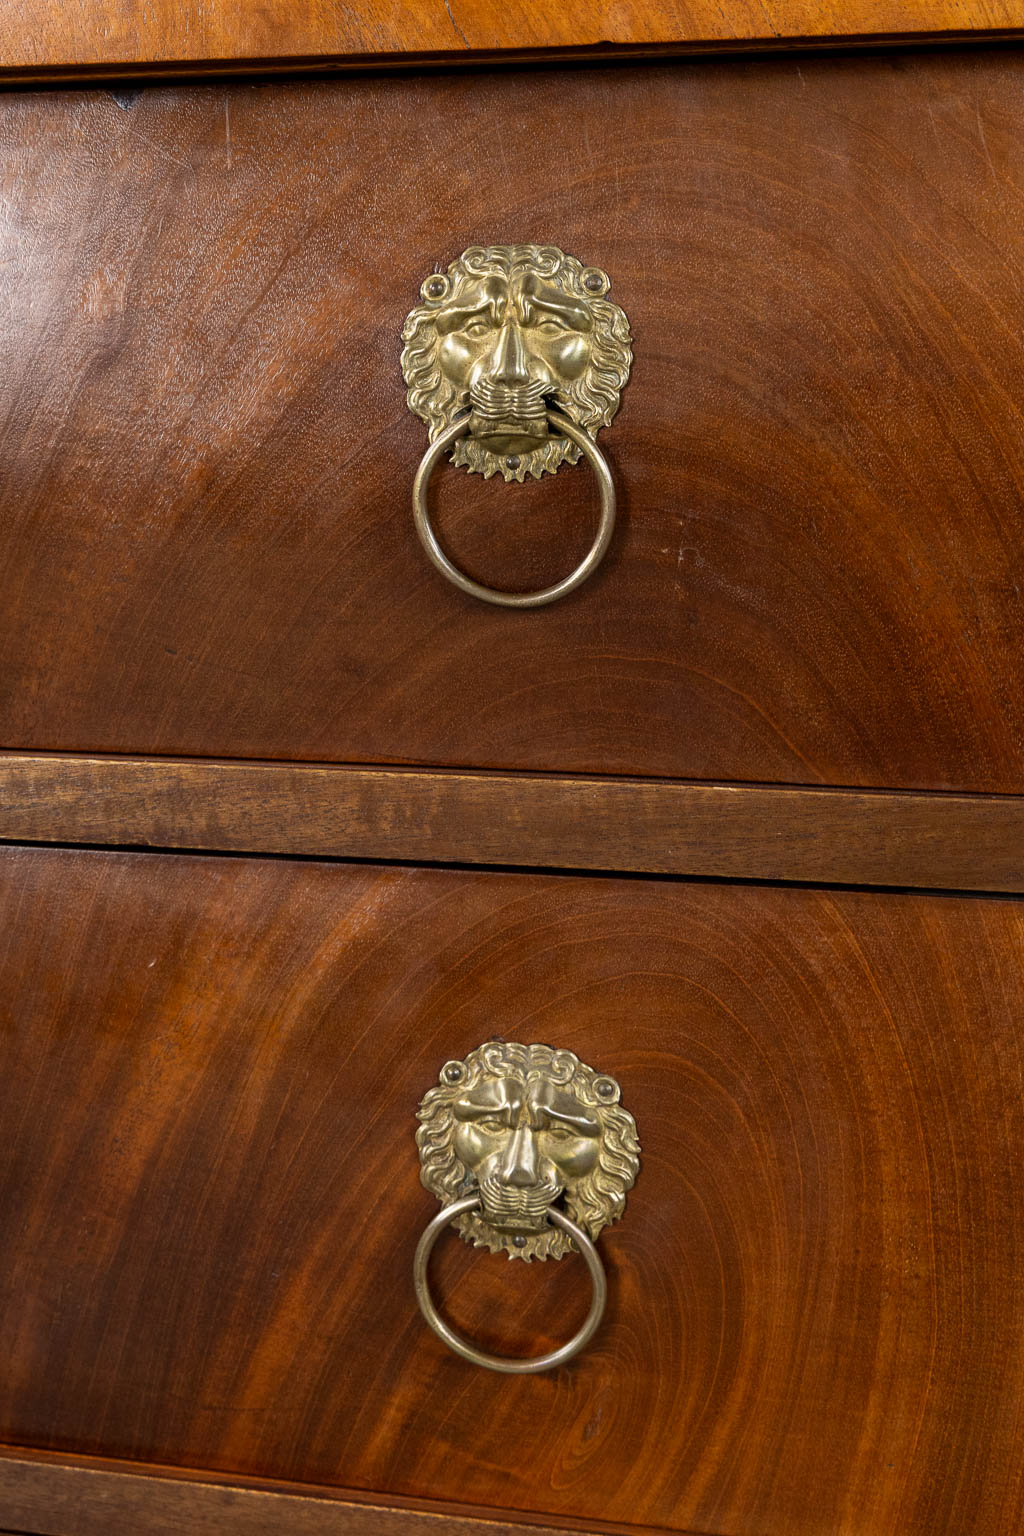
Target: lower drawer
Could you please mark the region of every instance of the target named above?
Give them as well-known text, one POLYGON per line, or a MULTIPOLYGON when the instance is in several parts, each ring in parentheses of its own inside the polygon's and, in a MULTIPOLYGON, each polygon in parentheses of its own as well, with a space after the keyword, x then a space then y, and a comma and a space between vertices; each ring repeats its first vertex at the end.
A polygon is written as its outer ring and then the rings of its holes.
MULTIPOLYGON (((1024 1520, 1022 1161, 1024 907, 1015 900, 319 864, 270 860, 9 848, 0 855, 0 1436, 10 1443, 575 1519, 747 1536, 1016 1533, 1024 1520), (414 1110, 443 1064, 496 1035, 566 1047, 620 1082, 644 1149, 624 1218, 599 1239, 611 1290, 601 1331, 572 1365, 538 1376, 500 1377, 454 1357, 420 1320, 410 1283, 413 1248, 437 1204, 420 1185, 414 1110)), ((553 1347, 583 1319, 588 1299, 581 1260, 515 1265, 446 1237, 437 1251, 433 1283, 454 1323, 492 1350, 526 1354, 553 1347)))

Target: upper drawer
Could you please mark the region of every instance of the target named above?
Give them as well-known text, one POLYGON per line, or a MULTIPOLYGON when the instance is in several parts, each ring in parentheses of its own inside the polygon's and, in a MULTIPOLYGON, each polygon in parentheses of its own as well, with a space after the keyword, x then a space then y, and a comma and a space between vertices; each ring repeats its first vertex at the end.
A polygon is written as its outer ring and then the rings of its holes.
MULTIPOLYGON (((1024 59, 997 51, 344 79, 319 82, 8 95, 0 105, 4 235, 0 557, 0 742, 15 747, 429 763, 761 780, 1021 791, 1024 786, 1022 514, 1024 59), (633 327, 635 362, 618 417, 600 436, 619 488, 620 526, 599 574, 563 602, 525 614, 489 608, 449 587, 427 563, 413 531, 409 491, 426 432, 406 408, 399 334, 425 275, 475 243, 548 241, 606 270, 633 327)), ((438 529, 461 564, 496 586, 543 586, 572 568, 589 542, 597 496, 583 467, 519 487, 445 468, 434 477, 438 529)))
MULTIPOLYGON (((1022 1530, 1022 1042, 1018 1024, 1024 907, 1005 900, 337 866, 279 861, 6 849, 0 856, 0 929, 5 957, 0 1010, 0 1438, 22 1444, 526 1511, 542 1516, 745 1536, 1012 1536, 1022 1530), (541 1376, 500 1376, 455 1358, 424 1325, 413 1298, 412 1253, 437 1204, 419 1184, 415 1108, 442 1068, 496 1034, 566 1048, 619 1082, 642 1141, 640 1172, 622 1218, 598 1240, 610 1283, 601 1330, 571 1365, 541 1376)), ((490 1350, 527 1356, 561 1343, 584 1317, 588 1292, 580 1258, 515 1265, 446 1235, 436 1253, 435 1287, 455 1325, 490 1350)), ((594 1182, 613 1192, 622 1167, 611 1144, 594 1182)))

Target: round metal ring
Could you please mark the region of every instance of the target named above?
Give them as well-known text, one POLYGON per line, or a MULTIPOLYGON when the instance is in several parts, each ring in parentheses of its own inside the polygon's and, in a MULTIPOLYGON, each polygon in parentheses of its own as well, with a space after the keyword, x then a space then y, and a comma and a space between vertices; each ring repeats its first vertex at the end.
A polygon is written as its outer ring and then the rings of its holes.
POLYGON ((455 566, 441 547, 429 519, 427 489, 432 472, 447 449, 469 430, 469 414, 457 419, 429 446, 420 463, 413 484, 414 521, 418 535, 431 561, 444 576, 464 592, 481 600, 504 607, 533 608, 548 604, 576 589, 594 572, 606 553, 612 536, 616 515, 616 497, 614 484, 607 462, 591 436, 563 413, 548 409, 548 423, 558 435, 566 436, 583 451, 597 477, 600 496, 600 522, 594 542, 581 563, 566 577, 547 588, 525 593, 508 592, 490 588, 473 580, 455 566))
POLYGON ((435 1333, 458 1355, 470 1362, 501 1373, 524 1374, 543 1371, 565 1363, 582 1350, 592 1337, 601 1321, 607 1298, 607 1281, 600 1258, 592 1241, 582 1228, 561 1212, 553 1208, 548 1211, 549 1218, 574 1239, 588 1266, 593 1288, 592 1303, 583 1325, 571 1339, 557 1349, 539 1356, 518 1359, 492 1355, 477 1348, 448 1325, 437 1310, 430 1293, 427 1274, 429 1256, 437 1239, 447 1226, 461 1215, 479 1207, 480 1196, 473 1194, 444 1207, 426 1227, 417 1245, 413 1268, 416 1295, 422 1314, 435 1333))

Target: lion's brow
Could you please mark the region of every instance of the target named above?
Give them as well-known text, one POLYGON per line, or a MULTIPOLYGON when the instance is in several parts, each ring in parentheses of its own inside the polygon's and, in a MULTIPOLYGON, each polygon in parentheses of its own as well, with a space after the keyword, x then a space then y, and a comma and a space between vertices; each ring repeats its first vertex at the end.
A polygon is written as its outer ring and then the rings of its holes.
POLYGON ((484 314, 496 324, 498 324, 497 299, 487 298, 477 303, 460 306, 446 306, 437 316, 436 324, 439 332, 445 333, 459 328, 473 318, 484 314))
POLYGON ((560 298, 546 298, 539 294, 531 293, 524 296, 524 310, 533 307, 565 318, 571 322, 575 328, 585 331, 591 329, 591 317, 585 307, 570 297, 560 298))
POLYGON ((541 1110, 547 1117, 567 1124, 580 1130, 585 1134, 597 1134, 600 1130, 600 1122, 595 1118, 585 1114, 574 1115, 545 1104, 541 1110))
POLYGON ((470 1093, 456 1099, 453 1105, 454 1111, 459 1118, 468 1119, 484 1118, 502 1113, 510 1107, 506 1103, 474 1098, 470 1093))

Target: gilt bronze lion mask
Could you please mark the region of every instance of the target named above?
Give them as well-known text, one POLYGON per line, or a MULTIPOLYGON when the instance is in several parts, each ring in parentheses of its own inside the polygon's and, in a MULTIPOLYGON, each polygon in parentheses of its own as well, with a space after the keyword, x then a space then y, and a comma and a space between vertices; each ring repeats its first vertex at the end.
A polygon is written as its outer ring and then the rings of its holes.
POLYGON ((501 472, 507 482, 554 473, 562 462, 577 463, 581 448, 548 430, 547 407, 555 406, 592 435, 614 417, 632 362, 630 328, 623 310, 606 298, 610 282, 606 274, 549 245, 520 244, 470 247, 442 273, 428 275, 421 287, 422 302, 409 313, 403 331, 402 365, 410 409, 428 425, 431 442, 463 412, 469 411, 469 431, 452 448, 452 462, 488 477, 501 472))
POLYGON ((639 1144, 632 1116, 621 1107, 618 1082, 582 1063, 571 1050, 493 1040, 441 1068, 439 1085, 429 1090, 420 1104, 417 1136, 423 1184, 445 1205, 471 1192, 479 1192, 480 1208, 457 1219, 456 1228, 467 1242, 526 1260, 562 1257, 572 1247, 570 1238, 547 1221, 548 1208, 564 1197, 564 1211, 592 1237, 620 1217, 639 1168, 639 1144))

